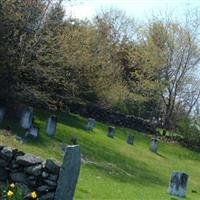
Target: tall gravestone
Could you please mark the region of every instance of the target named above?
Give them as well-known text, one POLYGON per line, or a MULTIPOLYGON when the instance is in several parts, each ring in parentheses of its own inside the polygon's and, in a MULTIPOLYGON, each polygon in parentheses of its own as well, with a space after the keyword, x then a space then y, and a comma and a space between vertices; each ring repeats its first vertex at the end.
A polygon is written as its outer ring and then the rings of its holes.
POLYGON ((56 131, 57 121, 57 117, 55 115, 51 115, 48 119, 46 127, 46 131, 47 135, 52 136, 54 136, 56 131))
POLYGON ((158 145, 158 139, 156 138, 152 138, 151 141, 150 150, 155 153, 157 153, 158 145))
POLYGON ((61 168, 56 191, 54 200, 73 200, 73 198, 80 171, 81 160, 80 147, 79 145, 73 145, 71 146, 67 146, 64 157, 64 160, 61 168))
POLYGON ((87 125, 87 127, 86 127, 88 131, 93 130, 95 123, 95 119, 91 118, 88 118, 87 125))
POLYGON ((186 173, 180 172, 173 172, 171 176, 171 179, 169 183, 169 187, 168 190, 169 194, 176 196, 183 197, 185 196, 187 183, 188 179, 188 175, 186 173))
POLYGON ((20 122, 21 128, 25 129, 29 129, 31 127, 33 119, 33 109, 32 107, 28 107, 23 111, 20 122))
POLYGON ((134 141, 134 136, 132 135, 128 135, 127 138, 127 143, 133 145, 134 141))
POLYGON ((114 138, 115 129, 116 128, 111 126, 109 127, 108 128, 108 132, 107 136, 111 138, 114 138))
POLYGON ((5 109, 2 107, 0 107, 0 122, 2 122, 4 118, 5 114, 5 109))

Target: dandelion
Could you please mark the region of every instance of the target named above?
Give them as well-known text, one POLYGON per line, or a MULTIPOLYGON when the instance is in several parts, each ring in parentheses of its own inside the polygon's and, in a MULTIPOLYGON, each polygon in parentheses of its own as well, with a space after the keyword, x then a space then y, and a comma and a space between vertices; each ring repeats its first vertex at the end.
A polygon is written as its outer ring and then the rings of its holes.
POLYGON ((7 196, 10 198, 15 194, 10 190, 7 192, 7 196))
POLYGON ((31 196, 34 200, 35 199, 37 198, 37 194, 34 190, 31 194, 31 196))
POLYGON ((10 186, 10 188, 13 188, 11 189, 15 188, 15 184, 13 183, 11 183, 10 186))

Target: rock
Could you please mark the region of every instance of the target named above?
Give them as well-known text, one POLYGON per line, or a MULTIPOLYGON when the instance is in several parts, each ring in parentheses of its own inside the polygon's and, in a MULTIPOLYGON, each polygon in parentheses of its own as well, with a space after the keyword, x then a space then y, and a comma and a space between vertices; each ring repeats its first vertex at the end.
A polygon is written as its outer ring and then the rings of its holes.
POLYGON ((18 187, 16 188, 20 188, 24 193, 26 195, 31 192, 31 191, 27 185, 22 183, 16 183, 14 184, 18 187))
POLYGON ((6 167, 10 164, 9 163, 2 159, 0 159, 0 166, 2 167, 6 167))
POLYGON ((44 171, 42 173, 42 177, 45 178, 47 178, 49 175, 50 174, 44 171))
POLYGON ((44 166, 48 172, 55 174, 58 174, 60 170, 60 166, 57 162, 50 159, 49 159, 45 161, 44 166))
POLYGON ((43 185, 41 186, 37 188, 36 187, 36 191, 42 193, 47 192, 52 189, 50 186, 46 185, 43 185))
POLYGON ((57 186, 57 183, 54 181, 52 181, 47 179, 43 181, 45 182, 45 183, 50 186, 55 187, 57 186))
POLYGON ((0 155, 1 157, 6 160, 10 161, 12 159, 13 155, 13 149, 9 147, 5 147, 1 150, 0 155))
POLYGON ((55 194, 53 191, 52 193, 48 193, 44 195, 43 194, 40 198, 40 200, 54 200, 54 196, 55 194))
POLYGON ((31 166, 24 168, 24 172, 31 175, 37 176, 41 175, 42 171, 42 166, 40 163, 39 165, 33 166, 31 166))
POLYGON ((23 172, 14 172, 16 173, 11 172, 10 174, 12 181, 16 183, 16 182, 21 183, 27 184, 28 178, 23 172))
POLYGON ((0 181, 5 181, 5 183, 8 179, 8 173, 5 169, 4 167, 0 167, 0 181))
POLYGON ((16 162, 22 165, 27 166, 35 165, 40 164, 42 163, 42 159, 38 157, 34 156, 30 154, 26 154, 23 156, 19 156, 16 158, 16 162))
POLYGON ((48 180, 55 181, 55 183, 58 179, 58 175, 50 174, 49 173, 48 180))

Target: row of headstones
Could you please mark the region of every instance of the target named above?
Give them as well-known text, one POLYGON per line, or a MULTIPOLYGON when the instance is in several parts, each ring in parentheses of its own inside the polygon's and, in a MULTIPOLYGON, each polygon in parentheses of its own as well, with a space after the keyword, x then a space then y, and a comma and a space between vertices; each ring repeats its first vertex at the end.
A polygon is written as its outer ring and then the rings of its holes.
MULTIPOLYGON (((177 196, 184 197, 185 195, 186 187, 187 185, 188 175, 182 172, 173 172, 171 176, 171 180, 170 181, 168 190, 169 194, 177 196)), ((157 153, 158 147, 158 143, 159 139, 156 137, 154 138, 152 138, 151 141, 150 150, 155 153, 157 153)), ((95 125, 95 119, 91 118, 88 118, 87 125, 87 127, 86 127, 88 131, 92 131, 95 125)), ((114 138, 115 131, 115 127, 110 126, 109 128, 108 126, 108 131, 107 136, 111 138, 114 138)), ((127 138, 127 143, 129 144, 133 144, 134 142, 134 136, 132 135, 128 135, 127 138)))
MULTIPOLYGON (((29 136, 33 138, 37 138, 39 134, 39 127, 35 124, 33 122, 33 109, 32 107, 28 107, 22 112, 20 120, 20 127, 26 130, 26 136, 29 136)), ((54 136, 54 135, 56 131, 57 121, 57 117, 55 115, 51 115, 48 119, 45 130, 47 135, 50 136, 54 136)), ((0 122, 2 122, 5 116, 5 110, 2 106, 0 109, 0 122)))

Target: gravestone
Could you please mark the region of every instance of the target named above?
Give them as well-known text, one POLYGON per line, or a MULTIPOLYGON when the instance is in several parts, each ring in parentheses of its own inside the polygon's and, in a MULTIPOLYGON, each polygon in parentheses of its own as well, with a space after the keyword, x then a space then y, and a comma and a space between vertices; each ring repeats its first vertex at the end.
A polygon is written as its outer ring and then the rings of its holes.
POLYGON ((23 111, 20 122, 21 128, 25 129, 29 129, 31 127, 33 118, 33 109, 32 107, 28 107, 23 111))
POLYGON ((67 146, 64 157, 64 160, 61 168, 56 191, 54 200, 73 200, 74 193, 75 191, 76 185, 79 175, 81 162, 81 158, 80 149, 79 145, 74 145, 70 146, 67 146))
POLYGON ((27 130, 26 135, 28 137, 34 138, 34 139, 38 137, 39 133, 39 127, 35 125, 32 125, 30 129, 27 130))
POLYGON ((77 139, 77 137, 73 135, 72 137, 71 135, 70 141, 72 145, 77 145, 78 144, 77 139))
POLYGON ((108 132, 107 136, 111 138, 114 138, 115 128, 116 127, 110 127, 112 126, 108 127, 108 132))
POLYGON ((185 196, 187 183, 188 179, 188 175, 186 173, 180 172, 173 172, 171 176, 171 179, 169 183, 169 187, 168 190, 169 194, 176 196, 183 197, 185 196))
POLYGON ((129 144, 133 144, 134 142, 134 136, 132 135, 128 135, 127 140, 128 145, 129 144))
POLYGON ((88 131, 93 130, 95 123, 95 119, 91 118, 88 118, 87 127, 86 127, 88 131))
POLYGON ((2 107, 0 107, 0 122, 2 122, 4 118, 5 114, 5 109, 2 107))
POLYGON ((55 115, 51 115, 48 119, 46 127, 46 131, 47 135, 52 136, 54 136, 56 131, 57 121, 57 117, 55 115))
POLYGON ((151 144, 150 149, 152 152, 157 153, 158 145, 158 139, 156 138, 152 138, 151 140, 151 144))

